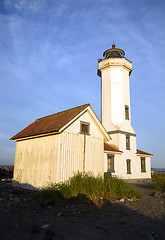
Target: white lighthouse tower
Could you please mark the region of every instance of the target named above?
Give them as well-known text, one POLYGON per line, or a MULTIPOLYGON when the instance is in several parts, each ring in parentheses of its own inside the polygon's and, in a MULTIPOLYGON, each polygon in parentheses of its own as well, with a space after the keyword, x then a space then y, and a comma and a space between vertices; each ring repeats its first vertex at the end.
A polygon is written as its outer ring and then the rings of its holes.
POLYGON ((103 125, 111 137, 111 141, 108 143, 106 143, 105 152, 105 172, 109 172, 113 175, 116 175, 125 179, 151 179, 150 168, 150 160, 151 154, 140 151, 136 149, 136 135, 131 123, 130 93, 130 88, 129 77, 132 71, 132 62, 125 58, 125 52, 122 50, 115 47, 115 44, 112 44, 112 48, 107 50, 103 53, 104 59, 99 59, 98 64, 98 74, 101 78, 101 120, 103 125))

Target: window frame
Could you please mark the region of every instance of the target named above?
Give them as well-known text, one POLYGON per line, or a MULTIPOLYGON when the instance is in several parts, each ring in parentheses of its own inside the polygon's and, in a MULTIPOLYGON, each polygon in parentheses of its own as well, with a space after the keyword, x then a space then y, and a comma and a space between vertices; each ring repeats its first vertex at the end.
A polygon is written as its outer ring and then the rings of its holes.
POLYGON ((89 122, 81 121, 80 122, 80 133, 83 134, 90 135, 90 123, 89 122), (85 133, 86 132, 82 130, 82 125, 88 126, 87 127, 87 132, 85 133))
POLYGON ((131 174, 131 160, 129 159, 126 160, 127 174, 131 174), (129 165, 129 169, 128 167, 129 165), (128 170, 129 170, 129 171, 128 172, 128 170))
POLYGON ((128 105, 125 105, 125 118, 126 120, 130 120, 129 107, 128 105))
MULTIPOLYGON (((115 155, 113 154, 107 154, 107 172, 114 173, 115 171, 115 165, 114 167, 115 161, 115 155), (112 163, 113 168, 111 169, 112 168, 108 168, 108 164, 109 166, 108 161, 111 157, 113 157, 112 162, 112 163)), ((110 163, 110 165, 111 165, 111 164, 110 163)))
POLYGON ((126 134, 126 150, 131 150, 131 148, 130 145, 131 147, 130 135, 126 134), (128 143, 127 140, 127 139, 129 139, 128 143))
POLYGON ((140 157, 141 162, 140 160, 141 166, 141 172, 146 172, 146 157, 140 157), (144 160, 144 170, 142 167, 142 160, 144 160))

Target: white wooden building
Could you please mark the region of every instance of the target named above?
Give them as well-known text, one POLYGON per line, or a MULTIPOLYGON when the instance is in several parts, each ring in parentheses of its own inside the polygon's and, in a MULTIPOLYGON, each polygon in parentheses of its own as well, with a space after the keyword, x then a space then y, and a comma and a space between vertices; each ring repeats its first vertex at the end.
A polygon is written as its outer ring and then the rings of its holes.
POLYGON ((116 176, 131 181, 145 181, 151 179, 151 172, 150 157, 153 155, 136 149, 136 135, 131 124, 130 98, 129 77, 132 71, 132 63, 124 57, 125 54, 123 50, 116 48, 113 44, 111 49, 106 50, 103 55, 104 59, 99 59, 98 64, 98 74, 101 78, 102 119, 101 123, 95 114, 89 104, 84 105, 38 119, 13 137, 11 139, 16 142, 16 147, 14 173, 13 186, 16 188, 21 188, 34 190, 51 183, 65 181, 78 172, 86 173, 90 172, 95 176, 102 176, 107 175, 116 176))
POLYGON ((13 186, 17 188, 24 188, 33 190, 54 182, 62 182, 73 176, 77 172, 85 173, 89 172, 96 176, 104 176, 104 141, 108 141, 110 138, 108 134, 94 113, 89 104, 81 106, 38 119, 11 139, 16 141, 16 147, 13 186))

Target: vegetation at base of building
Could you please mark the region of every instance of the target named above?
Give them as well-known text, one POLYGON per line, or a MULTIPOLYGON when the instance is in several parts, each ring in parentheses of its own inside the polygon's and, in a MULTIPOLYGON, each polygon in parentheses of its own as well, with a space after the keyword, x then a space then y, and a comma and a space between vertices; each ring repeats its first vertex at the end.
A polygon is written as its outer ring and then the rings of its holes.
POLYGON ((158 190, 163 191, 165 190, 165 173, 153 173, 152 175, 152 179, 154 183, 154 187, 158 190))
POLYGON ((134 199, 140 199, 141 195, 136 191, 133 188, 129 183, 127 183, 121 179, 116 178, 106 177, 104 179, 101 177, 95 177, 90 174, 86 174, 84 177, 81 173, 78 173, 64 183, 54 184, 40 190, 37 195, 38 198, 47 199, 51 199, 58 200, 75 198, 83 201, 83 197, 88 199, 93 200, 96 198, 115 199, 125 198, 134 199))
POLYGON ((13 177, 14 166, 8 166, 5 168, 6 167, 1 167, 0 170, 0 179, 4 179, 2 178, 6 179, 10 179, 8 178, 12 179, 13 177))

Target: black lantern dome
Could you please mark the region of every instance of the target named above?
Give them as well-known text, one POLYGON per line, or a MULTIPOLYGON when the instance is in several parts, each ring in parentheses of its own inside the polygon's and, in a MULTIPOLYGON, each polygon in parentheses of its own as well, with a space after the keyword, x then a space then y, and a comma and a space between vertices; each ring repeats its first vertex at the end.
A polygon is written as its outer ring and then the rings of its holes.
POLYGON ((125 52, 121 49, 115 48, 115 44, 113 42, 112 47, 112 48, 107 50, 103 53, 104 59, 113 58, 124 58, 125 54, 125 52))

